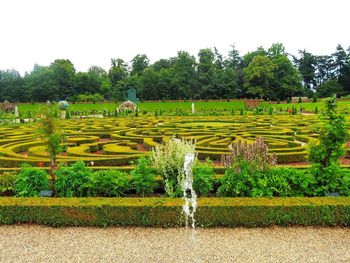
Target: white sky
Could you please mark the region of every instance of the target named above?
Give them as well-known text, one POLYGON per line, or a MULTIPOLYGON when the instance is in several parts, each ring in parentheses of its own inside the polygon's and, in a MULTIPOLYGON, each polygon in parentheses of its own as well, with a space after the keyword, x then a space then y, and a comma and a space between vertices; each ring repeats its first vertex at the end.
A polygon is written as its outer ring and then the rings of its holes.
POLYGON ((176 56, 178 50, 184 50, 196 56, 200 48, 215 47, 225 56, 231 44, 235 44, 241 55, 254 50, 261 45, 267 49, 274 42, 282 42, 288 52, 296 55, 299 49, 305 49, 315 54, 332 54, 339 42, 346 49, 350 44, 350 1, 346 0, 147 0, 0 0, 0 69, 14 68, 22 73, 32 70, 34 63, 47 66, 57 58, 66 58, 71 60, 77 71, 85 71, 92 65, 98 65, 108 70, 111 58, 121 58, 128 62, 139 53, 144 53, 149 57, 152 63, 158 59, 176 56))

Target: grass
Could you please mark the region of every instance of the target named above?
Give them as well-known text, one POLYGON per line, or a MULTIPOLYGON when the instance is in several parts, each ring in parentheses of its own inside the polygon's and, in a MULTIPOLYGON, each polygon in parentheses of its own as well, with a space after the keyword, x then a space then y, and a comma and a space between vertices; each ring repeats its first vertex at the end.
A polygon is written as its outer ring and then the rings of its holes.
MULTIPOLYGON (((296 107, 298 111, 299 111, 302 106, 306 111, 314 112, 317 105, 318 110, 323 110, 324 108, 324 102, 318 102, 312 103, 314 102, 299 103, 279 104, 270 104, 267 102, 261 102, 259 105, 262 107, 271 107, 277 110, 279 110, 281 107, 283 111, 285 111, 289 108, 292 108, 292 106, 296 107)), ((339 108, 342 109, 346 110, 349 109, 350 103, 350 101, 338 101, 337 103, 339 108)))
MULTIPOLYGON (((184 111, 191 111, 192 107, 192 102, 188 101, 186 102, 145 102, 136 104, 140 110, 153 111, 162 109, 164 111, 175 111, 178 109, 184 111)), ((228 110, 228 111, 233 109, 238 110, 245 107, 243 100, 241 101, 214 101, 204 102, 206 101, 198 102, 194 102, 195 110, 197 111, 206 110, 204 111, 217 110, 221 111, 228 110)), ((97 104, 89 103, 76 103, 69 106, 69 111, 84 111, 101 110, 108 109, 109 111, 113 111, 121 104, 111 103, 95 103, 97 104)), ((18 107, 20 112, 24 113, 29 111, 33 112, 37 112, 43 104, 37 103, 35 104, 20 104, 18 107)))

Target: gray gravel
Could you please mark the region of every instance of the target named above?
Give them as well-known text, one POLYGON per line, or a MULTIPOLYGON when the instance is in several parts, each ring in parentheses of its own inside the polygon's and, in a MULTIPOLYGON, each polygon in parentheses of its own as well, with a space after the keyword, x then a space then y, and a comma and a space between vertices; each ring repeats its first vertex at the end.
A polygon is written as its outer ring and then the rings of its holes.
POLYGON ((117 262, 224 262, 350 262, 350 228, 331 228, 291 227, 283 228, 279 227, 267 228, 230 228, 196 229, 194 233, 191 229, 179 228, 166 229, 152 228, 54 228, 32 225, 17 225, 15 226, 0 226, 0 262, 117 262))

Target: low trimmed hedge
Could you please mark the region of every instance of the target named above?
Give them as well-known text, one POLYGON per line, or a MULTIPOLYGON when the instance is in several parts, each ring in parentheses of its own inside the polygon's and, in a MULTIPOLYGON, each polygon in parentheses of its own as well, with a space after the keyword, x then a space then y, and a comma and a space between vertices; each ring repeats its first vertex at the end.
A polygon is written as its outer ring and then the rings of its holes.
MULTIPOLYGON (((130 226, 145 226, 164 227, 183 226, 185 222, 182 212, 183 199, 166 198, 0 198, 0 224, 32 223, 56 226, 109 226, 113 225, 130 226)), ((275 225, 289 226, 287 225, 350 226, 350 197, 320 197, 318 198, 198 198, 198 210, 195 215, 196 225, 200 227, 214 227, 218 226, 233 227, 241 226, 248 227, 255 227, 275 225)))

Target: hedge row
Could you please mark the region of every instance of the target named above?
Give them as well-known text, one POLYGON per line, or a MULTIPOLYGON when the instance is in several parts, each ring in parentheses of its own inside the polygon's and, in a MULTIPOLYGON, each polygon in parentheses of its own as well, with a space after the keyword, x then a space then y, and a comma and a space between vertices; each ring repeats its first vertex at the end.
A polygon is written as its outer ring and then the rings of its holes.
MULTIPOLYGON (((33 223, 54 226, 109 226, 113 225, 128 226, 145 226, 164 227, 183 226, 185 221, 182 212, 183 199, 165 198, 44 198, 0 198, 0 224, 33 223)), ((197 226, 210 227, 222 226, 229 227, 243 226, 248 227, 255 227, 275 225, 285 226, 290 225, 345 226, 350 226, 350 197, 321 197, 318 198, 198 198, 198 209, 195 215, 197 226)))

